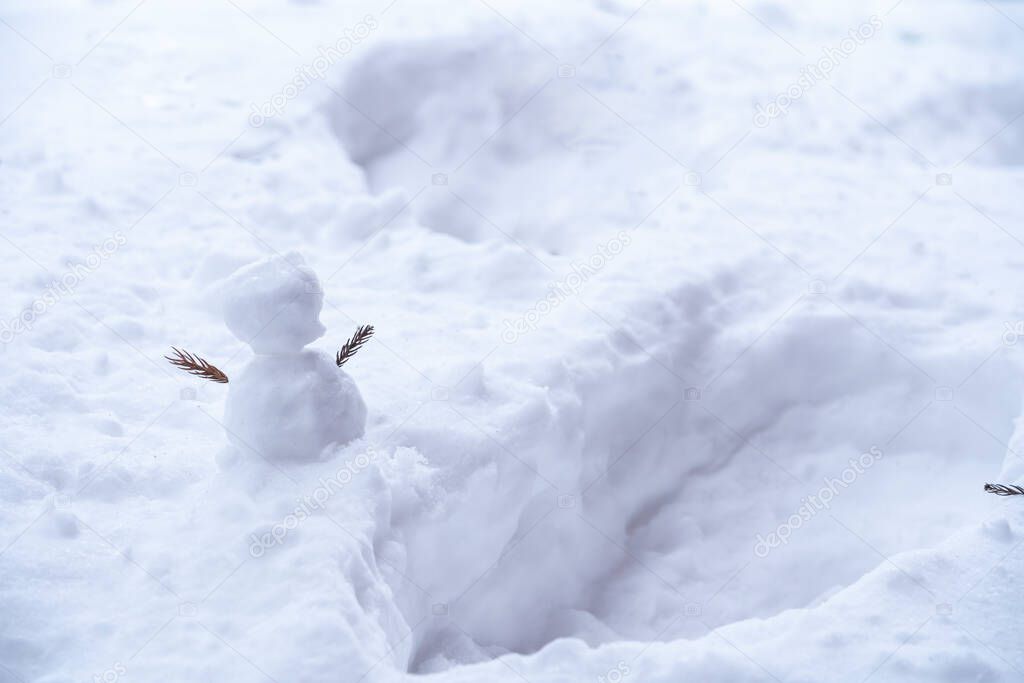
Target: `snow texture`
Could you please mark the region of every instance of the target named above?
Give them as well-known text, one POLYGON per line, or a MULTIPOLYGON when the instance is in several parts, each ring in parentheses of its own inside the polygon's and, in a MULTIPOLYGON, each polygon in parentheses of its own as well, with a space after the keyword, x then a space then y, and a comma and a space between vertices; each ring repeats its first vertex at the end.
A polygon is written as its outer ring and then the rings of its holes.
POLYGON ((1024 483, 1022 243, 1024 4, 997 0, 583 2, 254 0, 221 3, 48 0, 0 7, 6 85, 0 92, 0 283, 0 683, 100 681, 369 683, 892 682, 1024 682, 1024 504, 982 493, 984 482, 1024 483), (199 354, 231 377, 227 387, 184 374, 161 359, 172 345, 199 354), (378 331, 342 372, 331 357, 361 323, 378 331))

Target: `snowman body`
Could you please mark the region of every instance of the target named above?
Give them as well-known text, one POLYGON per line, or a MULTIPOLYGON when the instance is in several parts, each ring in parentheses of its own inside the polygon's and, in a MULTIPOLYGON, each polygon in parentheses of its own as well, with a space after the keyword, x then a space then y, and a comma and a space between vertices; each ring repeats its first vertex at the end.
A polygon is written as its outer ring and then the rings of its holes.
POLYGON ((225 427, 229 441, 240 454, 276 462, 317 460, 328 445, 347 442, 364 435, 366 406, 354 381, 324 353, 303 347, 324 334, 325 329, 319 320, 323 297, 317 277, 298 254, 291 253, 284 257, 275 256, 241 268, 226 281, 224 301, 225 322, 235 336, 249 344, 256 355, 237 379, 231 379, 225 409, 225 427))

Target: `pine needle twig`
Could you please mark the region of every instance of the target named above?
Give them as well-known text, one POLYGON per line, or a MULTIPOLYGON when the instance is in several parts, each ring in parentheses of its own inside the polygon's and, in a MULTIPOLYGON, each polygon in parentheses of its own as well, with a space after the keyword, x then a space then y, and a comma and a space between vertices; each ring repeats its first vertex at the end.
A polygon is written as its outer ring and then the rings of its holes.
POLYGON ((203 359, 188 352, 172 347, 174 351, 174 357, 164 356, 170 363, 184 370, 190 374, 204 378, 217 383, 228 383, 228 376, 220 370, 203 359))
POLYGON ((343 366, 370 338, 374 332, 374 327, 371 325, 359 326, 353 335, 341 348, 337 353, 336 358, 336 363, 338 367, 343 366))
POLYGON ((1020 495, 1024 495, 1024 486, 1012 485, 990 484, 986 483, 983 489, 987 492, 1002 496, 1020 495))

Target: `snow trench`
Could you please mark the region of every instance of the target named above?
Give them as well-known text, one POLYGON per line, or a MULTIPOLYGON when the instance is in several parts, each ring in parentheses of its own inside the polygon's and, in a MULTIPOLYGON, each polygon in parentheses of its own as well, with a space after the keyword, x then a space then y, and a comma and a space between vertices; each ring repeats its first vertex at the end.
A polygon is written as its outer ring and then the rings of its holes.
MULTIPOLYGON (((826 294, 809 287, 786 307, 767 305, 772 276, 739 260, 688 272, 644 261, 664 242, 669 225, 660 224, 643 233, 649 244, 627 252, 589 286, 586 299, 620 323, 614 324, 586 307, 565 308, 544 328, 473 369, 453 395, 426 407, 396 438, 423 460, 413 500, 389 521, 404 558, 391 584, 412 636, 404 666, 413 673, 428 673, 509 653, 532 653, 558 638, 578 637, 592 646, 622 640, 666 641, 702 636, 706 629, 819 603, 854 582, 880 562, 852 528, 870 528, 886 555, 939 542, 951 524, 970 518, 966 509, 953 514, 941 501, 952 491, 970 491, 1000 466, 1003 448, 962 456, 972 443, 944 408, 941 377, 962 372, 956 354, 937 348, 926 358, 908 359, 826 294), (912 499, 899 494, 902 487, 926 477, 930 485, 912 499), (453 412, 472 426, 466 431, 429 427, 451 421, 453 412), (586 331, 572 342, 552 329, 559 326, 586 331)), ((641 152, 627 144, 620 159, 607 159, 601 145, 623 139, 602 119, 579 115, 581 92, 546 79, 529 49, 486 33, 472 37, 378 47, 350 69, 341 87, 347 101, 326 110, 333 130, 383 205, 409 204, 408 219, 471 244, 499 239, 487 224, 509 226, 509 236, 542 260, 578 255, 613 222, 588 184, 641 152), (595 210, 587 230, 568 229, 544 193, 547 180, 527 177, 547 162, 549 147, 588 140, 580 185, 558 185, 573 206, 595 210), (411 203, 418 185, 441 185, 451 189, 411 203)), ((1009 427, 1017 407, 1015 384, 995 378, 995 365, 966 392, 1009 427)), ((652 192, 660 161, 649 163, 652 192)))

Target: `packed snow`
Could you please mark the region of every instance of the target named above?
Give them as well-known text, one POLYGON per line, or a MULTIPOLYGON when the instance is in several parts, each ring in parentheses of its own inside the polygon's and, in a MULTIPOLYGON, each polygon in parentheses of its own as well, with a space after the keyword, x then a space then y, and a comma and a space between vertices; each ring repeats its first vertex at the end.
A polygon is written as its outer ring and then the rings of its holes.
POLYGON ((308 267, 300 254, 294 252, 287 255, 274 255, 239 269, 229 277, 222 287, 224 319, 228 328, 237 338, 246 343, 258 354, 296 354, 308 344, 323 336, 325 329, 318 319, 323 305, 323 294, 319 280, 314 272, 308 267))
POLYGON ((49 0, 0 6, 6 86, 0 95, 0 246, 5 305, 0 330, 0 683, 95 681, 457 682, 1024 681, 1024 498, 987 495, 983 483, 1024 484, 1021 272, 1024 265, 1024 4, 1001 0, 579 2, 260 0, 49 0), (172 347, 188 349, 226 373, 227 386, 183 373, 163 359, 172 347), (360 325, 375 325, 374 337, 340 369, 333 354, 360 325))
POLYGON ((325 330, 319 319, 323 298, 320 282, 301 256, 294 252, 287 255, 274 255, 239 269, 223 285, 224 322, 239 339, 250 345, 256 356, 232 384, 224 406, 225 433, 234 448, 221 459, 225 462, 257 458, 274 461, 319 459, 324 448, 332 444, 344 444, 364 435, 367 408, 352 378, 322 352, 304 349, 306 344, 322 336, 325 330))

